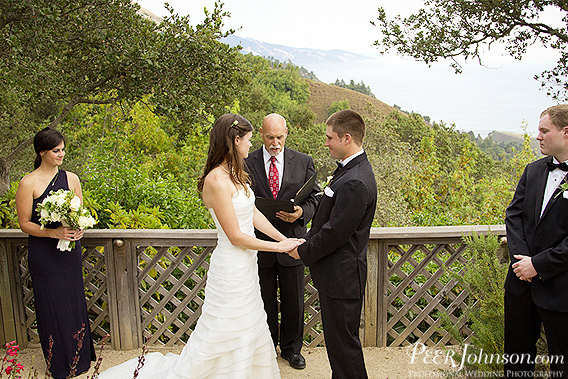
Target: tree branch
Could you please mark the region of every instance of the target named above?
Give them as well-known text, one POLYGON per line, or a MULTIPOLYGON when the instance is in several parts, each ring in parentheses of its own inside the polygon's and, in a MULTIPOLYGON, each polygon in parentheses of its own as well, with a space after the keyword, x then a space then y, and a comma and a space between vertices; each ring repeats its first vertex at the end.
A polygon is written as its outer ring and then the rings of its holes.
POLYGON ((112 104, 116 103, 119 99, 120 98, 116 97, 114 98, 113 98, 105 100, 94 100, 90 99, 82 98, 78 101, 78 103, 87 104, 104 105, 108 104, 112 104))
POLYGON ((26 149, 30 146, 31 146, 33 141, 33 137, 31 137, 21 143, 9 154, 8 154, 4 160, 5 167, 8 169, 17 157, 26 149))

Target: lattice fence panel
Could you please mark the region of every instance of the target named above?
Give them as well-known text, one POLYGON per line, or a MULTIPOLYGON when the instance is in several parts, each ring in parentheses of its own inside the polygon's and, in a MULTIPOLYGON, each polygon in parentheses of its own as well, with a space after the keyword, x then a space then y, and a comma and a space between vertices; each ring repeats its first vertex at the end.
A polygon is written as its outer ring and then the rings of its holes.
POLYGON ((467 294, 448 273, 445 269, 463 275, 467 262, 466 258, 461 254, 467 249, 463 243, 429 245, 420 244, 412 245, 392 245, 389 250, 386 287, 387 291, 387 346, 404 346, 409 345, 419 340, 430 346, 440 346, 446 344, 458 343, 447 331, 441 329, 441 313, 449 315, 451 322, 459 327, 462 334, 470 337, 471 331, 465 324, 465 320, 460 317, 465 309, 465 301, 467 294))
POLYGON ((209 268, 209 257, 215 247, 201 247, 197 246, 181 247, 172 246, 155 248, 151 246, 140 246, 136 249, 138 261, 138 284, 139 288, 143 335, 147 344, 171 347, 186 342, 194 328, 201 311, 204 297, 204 289, 206 282, 206 275, 209 268))
MULTIPOLYGON (((110 324, 108 310, 108 305, 107 282, 105 271, 104 254, 104 247, 99 245, 89 245, 82 241, 83 253, 82 258, 84 282, 88 313, 91 324, 91 328, 93 339, 97 342, 101 340, 110 333, 110 324)), ((39 344, 39 337, 37 331, 36 317, 31 276, 29 271, 27 258, 28 250, 27 243, 20 243, 12 246, 15 251, 15 255, 18 263, 23 302, 25 317, 25 327, 27 334, 29 343, 35 344, 39 344)))
POLYGON ((323 326, 322 326, 318 292, 315 288, 311 279, 311 275, 307 269, 306 272, 306 276, 304 281, 305 285, 304 292, 305 296, 304 297, 305 306, 304 315, 304 345, 310 347, 324 346, 323 326))
POLYGON ((89 317, 91 321, 91 331, 95 342, 99 342, 106 336, 110 336, 110 327, 109 300, 107 282, 108 284, 104 253, 104 247, 96 245, 87 245, 83 241, 83 259, 82 261, 85 291, 87 302, 87 306, 89 317))

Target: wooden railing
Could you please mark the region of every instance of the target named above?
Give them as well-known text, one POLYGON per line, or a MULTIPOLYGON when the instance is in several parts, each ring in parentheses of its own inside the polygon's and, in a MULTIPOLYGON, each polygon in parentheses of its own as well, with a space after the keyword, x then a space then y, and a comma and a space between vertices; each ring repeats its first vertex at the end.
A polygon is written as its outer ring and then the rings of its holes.
MULTIPOLYGON (((125 350, 139 347, 143 345, 167 347, 186 342, 200 314, 210 255, 216 244, 216 230, 88 230, 82 240, 84 281, 92 333, 96 341, 109 334, 113 348, 125 350)), ((368 253, 368 275, 361 326, 362 340, 365 346, 405 346, 419 339, 432 347, 455 343, 450 334, 440 329, 440 314, 446 312, 454 324, 461 328, 464 336, 472 334, 459 316, 465 307, 464 302, 468 295, 447 273, 444 267, 461 274, 468 264, 463 252, 467 249, 461 238, 473 231, 485 235, 489 230, 496 235, 504 236, 504 226, 462 226, 458 227, 378 228, 371 230, 368 253)), ((18 230, 0 230, 0 343, 16 339, 21 346, 39 343, 35 322, 32 284, 27 265, 27 236, 18 230)), ((305 282, 305 344, 309 346, 324 344, 318 296, 307 270, 305 282)))

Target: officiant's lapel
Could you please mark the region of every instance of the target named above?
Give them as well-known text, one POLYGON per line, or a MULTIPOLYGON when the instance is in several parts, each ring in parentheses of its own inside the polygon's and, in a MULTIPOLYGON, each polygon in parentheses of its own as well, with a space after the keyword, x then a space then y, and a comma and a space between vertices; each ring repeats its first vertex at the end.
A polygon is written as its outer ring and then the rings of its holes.
POLYGON ((284 164, 282 176, 280 184, 280 189, 277 198, 280 198, 286 193, 285 190, 288 184, 292 179, 292 175, 294 167, 294 162, 295 154, 290 150, 285 147, 283 152, 284 156, 284 164))

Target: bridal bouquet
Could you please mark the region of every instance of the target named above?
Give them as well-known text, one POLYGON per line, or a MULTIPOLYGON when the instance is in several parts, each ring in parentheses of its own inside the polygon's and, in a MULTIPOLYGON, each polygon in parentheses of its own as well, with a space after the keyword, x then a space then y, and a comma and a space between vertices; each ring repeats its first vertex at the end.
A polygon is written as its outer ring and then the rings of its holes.
MULTIPOLYGON (((80 198, 72 191, 61 189, 50 193, 37 207, 37 211, 40 216, 41 229, 51 222, 61 222, 63 226, 72 228, 76 230, 85 229, 93 227, 96 222, 88 210, 82 206, 80 198)), ((60 239, 58 243, 57 248, 62 251, 71 251, 75 246, 75 241, 60 239)))

